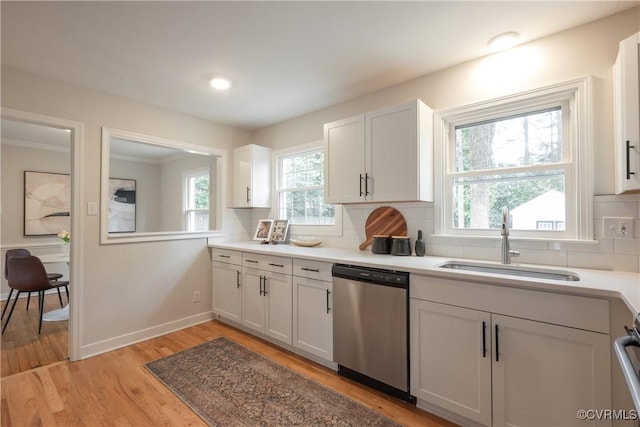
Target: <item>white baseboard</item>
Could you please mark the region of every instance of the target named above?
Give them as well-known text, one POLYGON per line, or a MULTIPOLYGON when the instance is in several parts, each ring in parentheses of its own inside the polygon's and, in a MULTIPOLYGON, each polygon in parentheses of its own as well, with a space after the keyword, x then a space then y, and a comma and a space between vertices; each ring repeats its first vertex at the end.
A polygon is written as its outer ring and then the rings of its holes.
POLYGON ((102 341, 82 346, 80 352, 80 359, 88 358, 103 353, 110 351, 173 332, 211 320, 212 316, 212 312, 205 312, 143 330, 137 331, 102 341))

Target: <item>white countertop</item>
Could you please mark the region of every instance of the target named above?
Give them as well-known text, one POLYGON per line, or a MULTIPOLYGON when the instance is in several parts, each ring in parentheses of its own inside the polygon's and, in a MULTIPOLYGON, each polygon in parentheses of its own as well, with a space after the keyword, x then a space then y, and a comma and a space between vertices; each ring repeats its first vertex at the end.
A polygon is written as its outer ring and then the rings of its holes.
POLYGON ((208 247, 255 253, 335 263, 345 263, 377 268, 401 270, 417 274, 424 274, 446 278, 473 281, 478 283, 495 284, 579 295, 620 298, 634 314, 640 313, 640 274, 636 273, 549 266, 534 265, 513 263, 514 266, 520 265, 524 266, 575 272, 579 275, 581 281, 564 281, 495 274, 480 273, 468 271, 439 268, 438 265, 450 260, 454 260, 470 262, 475 260, 427 256, 423 257, 409 256, 399 256, 372 254, 368 249, 364 251, 349 249, 322 247, 302 247, 286 244, 261 244, 257 241, 211 244, 208 247))

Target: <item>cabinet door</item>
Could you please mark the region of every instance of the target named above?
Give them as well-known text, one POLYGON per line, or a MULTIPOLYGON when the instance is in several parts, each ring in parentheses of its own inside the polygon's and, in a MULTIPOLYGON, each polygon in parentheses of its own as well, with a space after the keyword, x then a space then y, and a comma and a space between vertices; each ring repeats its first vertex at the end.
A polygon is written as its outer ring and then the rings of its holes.
POLYGON ((616 144, 616 194, 640 190, 640 67, 639 63, 640 57, 640 32, 620 42, 617 60, 614 66, 614 80, 616 144))
POLYGON ((333 324, 332 301, 332 282, 323 281, 299 277, 293 277, 293 345, 329 361, 333 361, 333 324))
POLYGON ((265 308, 264 299, 262 294, 263 286, 263 275, 260 270, 251 268, 243 267, 243 281, 242 294, 243 300, 242 323, 249 328, 262 332, 264 331, 265 308))
POLYGON ((233 207, 251 207, 252 175, 252 155, 250 146, 246 146, 235 149, 233 155, 233 207))
POLYGON ((265 273, 265 282, 264 286, 266 306, 265 333, 270 336, 291 345, 292 343, 292 277, 288 275, 276 273, 265 273))
POLYGON ((366 186, 367 192, 367 200, 376 202, 418 200, 418 147, 417 102, 413 101, 402 105, 373 112, 366 114, 366 141, 365 150, 366 168, 369 179, 366 186))
POLYGON ((411 394, 418 398, 485 425, 491 425, 491 352, 490 313, 414 299, 410 299, 411 359, 411 394))
POLYGON ((325 203, 337 203, 364 202, 364 180, 365 168, 364 151, 365 137, 364 114, 330 123, 324 125, 324 177, 325 181, 324 190, 325 203))
MULTIPOLYGON (((579 409, 592 409, 611 408, 610 360, 609 335, 499 315, 492 315, 493 327, 493 422, 495 426, 533 426, 554 425, 561 426, 594 425, 594 421, 580 421, 576 415, 579 409)), ((595 421, 595 425, 610 425, 610 421, 595 421)))
POLYGON ((217 314, 230 320, 240 323, 242 320, 242 302, 241 275, 241 266, 218 262, 212 262, 212 311, 217 314))

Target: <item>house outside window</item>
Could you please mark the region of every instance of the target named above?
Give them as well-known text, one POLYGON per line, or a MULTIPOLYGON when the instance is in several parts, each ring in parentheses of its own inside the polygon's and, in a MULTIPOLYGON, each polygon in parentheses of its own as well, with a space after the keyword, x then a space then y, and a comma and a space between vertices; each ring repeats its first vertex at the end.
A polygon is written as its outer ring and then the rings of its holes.
POLYGON ((324 203, 324 149, 322 140, 314 143, 302 145, 274 152, 275 175, 276 189, 274 200, 275 211, 278 219, 289 219, 290 234, 311 235, 342 235, 342 211, 341 206, 324 203))
POLYGON ((205 231, 210 229, 209 222, 210 192, 210 173, 208 169, 201 169, 190 171, 183 173, 184 185, 184 219, 186 231, 205 231))
POLYGON ((510 213, 509 224, 512 234, 524 237, 560 239, 592 239, 591 208, 591 150, 586 93, 588 89, 588 78, 507 98, 441 113, 440 129, 441 133, 442 178, 439 197, 441 205, 439 223, 441 234, 494 236, 502 223, 501 207, 507 207, 510 213))

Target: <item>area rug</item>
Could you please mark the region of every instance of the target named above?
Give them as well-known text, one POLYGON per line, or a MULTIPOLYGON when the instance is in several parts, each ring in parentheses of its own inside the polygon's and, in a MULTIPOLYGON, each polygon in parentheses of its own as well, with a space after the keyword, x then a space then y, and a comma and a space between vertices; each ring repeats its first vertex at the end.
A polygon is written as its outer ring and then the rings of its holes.
POLYGON ((147 364, 146 368, 180 398, 209 425, 215 426, 400 426, 393 421, 346 397, 300 375, 228 339, 222 337, 147 364))

